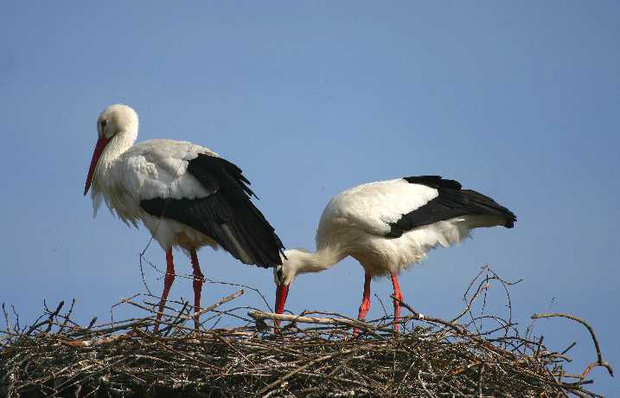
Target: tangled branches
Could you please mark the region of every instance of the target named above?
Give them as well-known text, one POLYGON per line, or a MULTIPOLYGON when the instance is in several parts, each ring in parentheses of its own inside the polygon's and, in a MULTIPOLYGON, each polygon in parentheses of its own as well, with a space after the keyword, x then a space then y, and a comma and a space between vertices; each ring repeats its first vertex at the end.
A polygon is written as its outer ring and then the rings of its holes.
MULTIPOLYGON (((335 314, 313 312, 300 315, 277 315, 253 309, 240 308, 224 311, 217 309, 244 293, 240 290, 203 310, 206 320, 198 331, 185 325, 193 318, 188 303, 177 303, 177 309, 169 308, 160 335, 151 332, 155 315, 154 305, 135 301, 137 296, 124 300, 122 304, 137 306, 150 313, 148 317, 98 325, 95 320, 83 327, 71 320, 73 305, 63 314, 63 303, 54 310, 46 309, 46 314, 32 326, 21 328, 19 324, 11 325, 5 310, 6 330, 0 332, 0 394, 11 397, 48 395, 107 396, 297 396, 385 396, 400 397, 423 396, 484 396, 543 397, 576 395, 586 397, 599 396, 585 389, 588 372, 576 375, 565 373, 566 353, 551 352, 543 344, 543 340, 521 337, 509 315, 507 320, 487 315, 474 316, 472 306, 495 281, 507 288, 511 285, 485 267, 468 289, 466 309, 451 321, 423 316, 405 303, 411 314, 401 320, 401 333, 393 333, 393 319, 384 318, 368 322, 362 322, 335 314), (228 329, 216 328, 217 322, 223 318, 235 317, 246 322, 244 326, 228 329), (270 321, 278 317, 290 322, 275 334, 270 321), (492 328, 484 331, 479 320, 494 319, 492 328), (467 323, 459 323, 467 314, 472 319, 467 323), (352 328, 358 328, 360 332, 353 338, 352 328)), ((596 341, 598 360, 592 366, 605 366, 611 373, 611 366, 603 360, 596 341)))

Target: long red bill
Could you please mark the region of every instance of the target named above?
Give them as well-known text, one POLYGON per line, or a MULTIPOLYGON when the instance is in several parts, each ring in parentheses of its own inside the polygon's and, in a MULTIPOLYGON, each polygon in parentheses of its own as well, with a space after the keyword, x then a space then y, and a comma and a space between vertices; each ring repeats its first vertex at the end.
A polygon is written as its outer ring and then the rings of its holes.
MULTIPOLYGON (((275 306, 276 314, 281 314, 284 312, 286 300, 288 295, 289 289, 289 285, 278 285, 276 293, 276 301, 275 306)), ((279 327, 281 321, 276 319, 275 324, 279 327)))
POLYGON ((84 195, 86 195, 90 188, 98 160, 106 146, 110 140, 104 136, 101 136, 98 140, 94 149, 86 181, 84 191, 84 195))

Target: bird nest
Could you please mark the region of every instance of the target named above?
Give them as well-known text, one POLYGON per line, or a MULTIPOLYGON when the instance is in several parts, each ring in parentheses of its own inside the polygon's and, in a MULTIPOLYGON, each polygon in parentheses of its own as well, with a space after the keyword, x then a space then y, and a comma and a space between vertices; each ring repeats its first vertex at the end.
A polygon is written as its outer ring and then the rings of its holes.
POLYGON ((592 328, 582 320, 565 314, 536 314, 533 318, 566 317, 581 323, 590 331, 598 358, 580 374, 567 373, 565 366, 570 360, 567 354, 572 345, 562 352, 549 351, 542 339, 521 335, 511 320, 509 285, 486 267, 467 289, 465 308, 455 319, 449 320, 423 316, 405 303, 410 315, 401 318, 399 332, 394 332, 393 319, 388 317, 363 323, 337 314, 310 312, 299 315, 277 315, 245 307, 222 310, 222 306, 243 294, 242 289, 201 311, 204 322, 199 330, 193 329, 191 306, 183 302, 168 306, 160 332, 152 333, 156 306, 135 296, 121 303, 136 306, 149 313, 144 318, 98 324, 96 319, 82 327, 72 320, 73 303, 65 309, 62 302, 56 309, 46 309, 45 314, 31 326, 20 328, 17 314, 9 315, 5 307, 6 330, 0 330, 0 395, 9 397, 52 396, 171 396, 238 397, 242 396, 285 397, 363 397, 462 396, 551 397, 575 395, 585 397, 600 396, 586 389, 592 381, 587 377, 594 366, 605 366, 611 375, 612 368, 603 358, 592 328), (509 310, 508 319, 483 314, 473 315, 474 302, 485 300, 487 291, 496 282, 506 288, 509 310), (220 319, 244 320, 244 326, 225 329, 216 327, 220 319), (274 330, 272 320, 279 317, 285 324, 279 331, 274 330), (481 329, 481 319, 488 319, 489 328, 481 329))

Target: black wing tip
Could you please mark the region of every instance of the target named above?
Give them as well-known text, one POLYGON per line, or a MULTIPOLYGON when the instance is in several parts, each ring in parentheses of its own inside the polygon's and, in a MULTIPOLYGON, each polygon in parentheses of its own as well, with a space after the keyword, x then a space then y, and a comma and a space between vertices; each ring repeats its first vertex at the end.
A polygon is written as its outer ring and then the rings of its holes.
POLYGON ((284 254, 284 247, 278 237, 273 231, 273 235, 274 241, 270 243, 272 243, 270 248, 260 247, 260 253, 257 253, 258 257, 253 258, 251 264, 258 266, 262 268, 274 268, 279 265, 282 265, 282 257, 287 258, 284 254))
POLYGON ((472 202, 476 203, 481 206, 485 211, 497 214, 504 217, 505 221, 503 226, 509 229, 513 228, 515 223, 517 222, 517 217, 512 211, 505 207, 501 205, 492 198, 473 190, 467 189, 461 191, 464 195, 470 198, 472 202))
POLYGON ((517 222, 517 218, 513 213, 509 211, 509 217, 507 220, 505 225, 504 226, 509 229, 514 228, 514 224, 517 222))

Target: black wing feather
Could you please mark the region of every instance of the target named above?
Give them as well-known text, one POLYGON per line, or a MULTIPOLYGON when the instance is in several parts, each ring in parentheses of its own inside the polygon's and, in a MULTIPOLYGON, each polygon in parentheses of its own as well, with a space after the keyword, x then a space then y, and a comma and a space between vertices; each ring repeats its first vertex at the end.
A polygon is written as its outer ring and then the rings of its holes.
POLYGON ((399 237, 405 232, 418 227, 453 218, 468 215, 484 215, 495 216, 505 221, 504 226, 511 229, 516 221, 514 213, 499 204, 491 198, 473 190, 463 189, 461 184, 457 181, 444 179, 440 176, 419 176, 403 178, 410 183, 421 184, 438 190, 439 195, 423 206, 407 214, 403 214, 401 218, 395 222, 390 224, 391 229, 387 237, 399 237))
POLYGON ((281 264, 280 252, 285 248, 273 228, 260 211, 250 200, 250 196, 256 196, 249 187, 250 182, 243 176, 240 168, 225 159, 200 153, 197 158, 189 161, 187 170, 209 191, 214 193, 204 198, 192 199, 157 198, 141 201, 140 205, 148 213, 154 216, 170 218, 202 232, 214 240, 237 259, 244 261, 237 245, 248 255, 250 263, 265 267, 281 264), (235 241, 229 237, 226 228, 231 232, 235 241))

